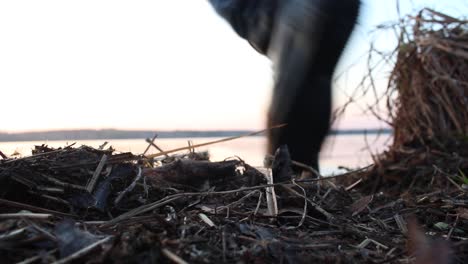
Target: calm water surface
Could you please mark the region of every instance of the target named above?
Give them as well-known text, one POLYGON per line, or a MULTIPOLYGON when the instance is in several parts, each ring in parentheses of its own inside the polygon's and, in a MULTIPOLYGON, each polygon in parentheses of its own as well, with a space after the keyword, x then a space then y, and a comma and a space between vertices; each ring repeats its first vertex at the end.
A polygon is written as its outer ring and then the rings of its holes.
MULTIPOLYGON (((322 174, 327 175, 339 172, 338 167, 343 166, 351 168, 358 168, 372 163, 372 154, 383 152, 391 142, 391 135, 338 135, 329 137, 321 154, 320 164, 322 174)), ((135 154, 142 154, 148 145, 144 139, 110 139, 112 140, 89 140, 67 141, 37 141, 15 142, 0 142, 0 150, 7 155, 12 155, 16 152, 23 156, 31 155, 31 151, 35 145, 47 144, 51 147, 63 147, 69 144, 77 142, 75 146, 86 145, 97 147, 106 141, 111 145, 119 152, 131 152, 135 154)), ((248 137, 199 148, 198 151, 208 151, 212 161, 220 161, 230 157, 238 156, 253 166, 262 166, 266 141, 264 137, 248 137)), ((220 138, 178 138, 174 139, 156 139, 155 143, 164 150, 168 150, 180 147, 187 146, 189 139, 194 144, 202 143, 220 139, 220 138)), ((153 148, 147 153, 157 153, 158 151, 153 148)))

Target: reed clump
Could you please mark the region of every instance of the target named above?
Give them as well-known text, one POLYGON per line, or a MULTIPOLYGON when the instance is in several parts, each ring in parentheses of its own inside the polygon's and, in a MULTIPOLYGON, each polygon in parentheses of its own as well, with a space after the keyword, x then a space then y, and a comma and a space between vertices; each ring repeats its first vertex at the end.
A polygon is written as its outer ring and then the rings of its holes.
MULTIPOLYGON (((468 116, 468 20, 455 18, 431 9, 424 8, 414 16, 409 16, 399 21, 396 26, 399 38, 397 48, 384 59, 394 63, 386 89, 377 100, 385 98, 386 110, 378 112, 378 102, 369 108, 378 118, 387 122, 393 131, 393 142, 385 152, 374 156, 374 166, 357 176, 366 178, 368 191, 374 192, 381 187, 399 192, 410 190, 417 191, 418 187, 424 192, 429 188, 454 187, 461 189, 468 184, 468 116)), ((374 72, 370 70, 367 78, 372 81, 374 72)))
POLYGON ((444 144, 447 139, 456 139, 468 135, 468 21, 457 19, 430 9, 424 9, 415 17, 409 20, 412 31, 407 31, 408 26, 402 26, 402 31, 398 48, 397 60, 390 78, 388 89, 390 93, 397 92, 398 96, 390 97, 388 106, 395 115, 392 124, 394 131, 394 141, 393 146, 397 148, 412 143, 423 145, 433 142, 444 144))

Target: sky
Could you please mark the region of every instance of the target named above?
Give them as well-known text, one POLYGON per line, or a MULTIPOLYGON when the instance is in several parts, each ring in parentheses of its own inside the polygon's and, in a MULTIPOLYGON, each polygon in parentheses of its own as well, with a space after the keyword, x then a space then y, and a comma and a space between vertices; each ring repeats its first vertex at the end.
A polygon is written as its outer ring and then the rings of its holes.
MULTIPOLYGON (((254 130, 263 128, 272 86, 272 74, 270 61, 257 53, 243 40, 237 36, 227 23, 216 14, 206 0, 154 0, 150 1, 94 0, 71 1, 67 0, 0 0, 0 106, 2 111, 0 130, 9 132, 83 128, 100 129, 104 128, 165 130, 182 129, 208 130, 223 129, 243 129, 254 130)), ((359 22, 337 69, 339 77, 334 86, 334 107, 341 105, 365 74, 365 55, 373 38, 371 32, 379 24, 397 19, 396 0, 364 0, 359 22)), ((456 16, 468 14, 468 3, 464 0, 400 0, 401 13, 406 14, 425 6, 456 16)), ((381 125, 355 108, 339 122, 341 128, 367 128, 381 125)), ((390 35, 382 35, 377 43, 384 49, 391 49, 395 43, 390 35)))

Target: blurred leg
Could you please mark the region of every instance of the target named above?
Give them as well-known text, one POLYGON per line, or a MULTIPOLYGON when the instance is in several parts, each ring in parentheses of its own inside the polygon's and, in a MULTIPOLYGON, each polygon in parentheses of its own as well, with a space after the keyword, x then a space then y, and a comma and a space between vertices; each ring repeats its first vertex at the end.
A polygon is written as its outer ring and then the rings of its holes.
POLYGON ((273 154, 280 145, 287 145, 291 154, 292 159, 309 165, 317 169, 320 149, 328 132, 331 109, 331 81, 335 67, 356 22, 360 1, 356 0, 209 0, 217 12, 227 20, 238 34, 247 40, 262 54, 266 54, 273 61, 275 85, 267 120, 268 127, 287 123, 286 127, 269 131, 268 138, 268 153, 273 154))
POLYGON ((280 146, 286 144, 290 151, 292 159, 319 169, 318 163, 320 150, 323 142, 328 132, 331 112, 331 81, 335 67, 354 26, 360 1, 350 0, 346 1, 330 0, 291 0, 285 2, 278 14, 268 54, 274 64, 275 82, 272 100, 268 116, 267 125, 271 126, 286 123, 286 127, 270 131, 268 137, 269 146, 267 151, 272 154, 280 146))

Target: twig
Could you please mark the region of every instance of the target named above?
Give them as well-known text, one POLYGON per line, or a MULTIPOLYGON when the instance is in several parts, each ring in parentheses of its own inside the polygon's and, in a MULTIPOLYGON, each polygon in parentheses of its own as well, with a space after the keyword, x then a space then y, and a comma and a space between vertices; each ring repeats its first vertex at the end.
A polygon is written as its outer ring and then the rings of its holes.
POLYGON ((103 148, 109 143, 106 141, 101 145, 100 145, 98 149, 101 150, 105 149, 103 148))
POLYGON ((165 256, 170 260, 176 263, 177 264, 187 264, 189 263, 185 261, 181 258, 166 248, 163 248, 161 251, 163 254, 165 256))
MULTIPOLYGON (((268 213, 271 216, 277 216, 278 214, 278 208, 275 190, 274 187, 266 187, 265 190, 267 203, 268 213)), ((266 175, 267 180, 268 184, 273 184, 273 177, 271 169, 268 169, 268 173, 266 175)))
POLYGON ((23 261, 16 263, 17 264, 28 264, 33 263, 43 258, 45 257, 43 256, 51 255, 58 251, 57 249, 52 249, 54 250, 47 251, 45 254, 42 252, 37 255, 23 260, 23 261))
POLYGON ((140 179, 142 176, 142 171, 141 167, 138 167, 138 173, 135 178, 133 182, 123 191, 118 195, 114 202, 115 205, 119 204, 122 198, 123 198, 125 194, 133 190, 136 185, 136 184, 140 179))
POLYGON ((24 218, 35 219, 48 219, 52 217, 52 215, 50 214, 29 213, 8 213, 6 214, 0 214, 0 219, 20 219, 24 218))
POLYGON ((62 194, 66 192, 65 191, 63 188, 47 187, 41 186, 37 186, 36 189, 40 191, 48 192, 53 193, 58 193, 62 194))
POLYGON ((154 154, 148 155, 145 157, 149 158, 153 158, 169 154, 170 153, 176 152, 180 151, 194 148, 198 148, 204 146, 215 144, 219 143, 233 140, 245 137, 247 137, 263 133, 268 130, 273 129, 284 127, 286 124, 283 124, 275 126, 262 130, 238 136, 231 137, 213 141, 194 145, 182 147, 162 152, 154 154))
POLYGON ((258 210, 259 211, 263 196, 263 192, 260 192, 258 200, 257 205, 254 212, 254 216, 258 214, 258 210))
MULTIPOLYGON (((163 151, 159 146, 154 143, 154 138, 153 141, 150 142, 150 140, 149 142, 147 138, 146 142, 147 142, 152 146, 156 148, 156 149, 162 153, 164 153, 164 149, 163 151)), ((167 158, 171 157, 167 154, 163 155, 167 158)))
POLYGON ((190 140, 188 140, 187 143, 189 147, 191 147, 189 150, 190 153, 194 153, 195 152, 195 148, 193 148, 193 142, 190 140))
MULTIPOLYGON (((304 205, 303 212, 301 220, 297 226, 295 227, 297 228, 301 227, 303 224, 305 220, 307 213, 307 199, 304 199, 304 205)), ((293 178, 292 182, 294 185, 302 190, 304 198, 305 197, 307 197, 305 189, 301 186, 296 183, 294 179, 293 178)))
POLYGON ((3 157, 1 158, 5 160, 9 158, 1 151, 0 152, 0 157, 3 157))
POLYGON ((100 175, 107 161, 108 156, 105 154, 103 154, 101 159, 95 171, 94 172, 92 177, 86 188, 86 190, 90 193, 92 193, 100 175))
MULTIPOLYGON (((70 208, 72 208, 71 204, 67 201, 61 198, 53 196, 42 194, 44 195, 40 195, 40 197, 42 197, 46 199, 47 199, 63 204, 69 207, 70 208)), ((37 195, 39 194, 35 192, 34 192, 29 192, 37 195)))
POLYGON ((7 200, 3 199, 0 198, 0 204, 3 204, 8 206, 20 208, 28 210, 33 211, 50 214, 69 217, 74 217, 74 215, 61 212, 49 209, 42 208, 35 206, 21 203, 7 200))
MULTIPOLYGON (((154 143, 154 142, 156 139, 158 135, 156 133, 153 138, 150 140, 148 137, 146 140, 147 143, 149 143, 147 147, 143 153, 142 155, 144 156, 152 145, 154 147, 161 152, 164 152, 159 146, 154 143)), ((170 156, 166 154, 165 157, 167 158, 171 157, 170 156)))
POLYGON ((0 234, 0 241, 5 240, 13 240, 23 236, 27 229, 27 227, 22 228, 18 229, 17 229, 4 234, 0 234))
POLYGON ((79 190, 83 190, 85 191, 87 190, 86 187, 78 185, 67 183, 54 178, 43 174, 38 174, 42 177, 48 180, 48 181, 53 183, 62 187, 75 189, 79 190))
POLYGON ((208 226, 212 227, 216 227, 216 225, 206 214, 200 213, 198 215, 202 221, 206 223, 208 226))
POLYGON ((57 261, 53 262, 53 264, 62 264, 70 262, 84 256, 89 253, 94 249, 103 244, 107 242, 113 238, 112 236, 109 236, 92 244, 68 256, 64 258, 57 261))
POLYGON ((39 226, 35 223, 27 219, 24 220, 35 229, 47 237, 51 240, 56 242, 57 240, 57 238, 49 232, 41 227, 39 226))
POLYGON ((459 220, 459 215, 457 214, 455 221, 448 233, 446 239, 446 240, 450 240, 451 237, 453 232, 456 228, 458 224, 459 220))
POLYGON ((386 249, 390 248, 372 239, 368 238, 367 238, 363 241, 357 246, 356 247, 360 249, 366 248, 369 244, 373 243, 374 244, 378 247, 380 247, 384 249, 386 249))
POLYGON ((155 133, 152 139, 150 140, 152 141, 149 142, 149 140, 147 137, 146 142, 150 144, 148 144, 146 148, 142 154, 143 156, 147 153, 151 146, 151 142, 155 142, 154 141, 157 137, 158 135, 155 133))
POLYGON ((297 183, 316 182, 321 181, 327 181, 331 179, 345 177, 361 172, 371 168, 374 167, 374 164, 372 164, 367 166, 342 174, 338 175, 330 176, 325 177, 316 179, 310 179, 296 180, 297 183))
POLYGON ((400 214, 397 214, 393 217, 396 223, 400 230, 403 234, 407 234, 408 232, 408 224, 403 218, 400 214))
POLYGON ((319 205, 308 198, 306 196, 299 193, 288 186, 286 185, 282 185, 283 188, 290 193, 300 197, 303 198, 310 203, 315 210, 319 212, 326 217, 328 221, 332 221, 335 217, 331 214, 319 206, 319 205))

